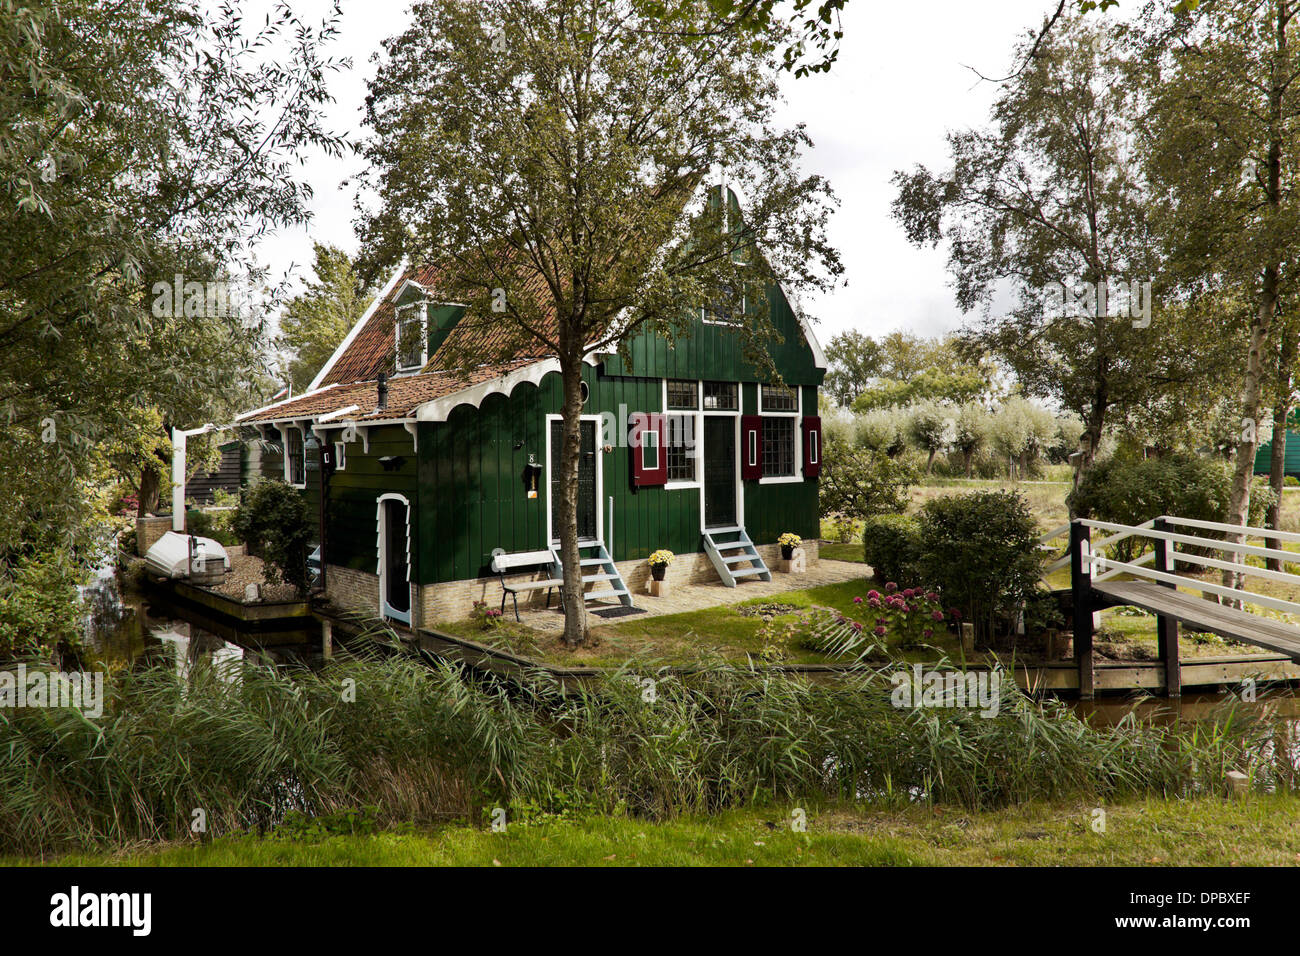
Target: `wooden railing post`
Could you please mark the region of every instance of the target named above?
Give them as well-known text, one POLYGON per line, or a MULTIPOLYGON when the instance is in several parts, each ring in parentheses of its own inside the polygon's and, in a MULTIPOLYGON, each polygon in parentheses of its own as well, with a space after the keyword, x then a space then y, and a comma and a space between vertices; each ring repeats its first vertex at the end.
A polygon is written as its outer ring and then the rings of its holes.
MULTIPOLYGON (((1181 673, 1179 639, 1179 624, 1176 618, 1164 614, 1157 614, 1158 657, 1164 666, 1166 696, 1177 698, 1181 697, 1181 673)), ((1154 567, 1159 572, 1173 573, 1175 566, 1173 554, 1173 542, 1163 539, 1155 538, 1154 567)), ((1159 532, 1170 530, 1169 524, 1162 518, 1157 518, 1153 524, 1153 530, 1159 532)), ((1162 585, 1171 588, 1177 587, 1171 582, 1161 581, 1162 585)))
POLYGON ((1090 529, 1075 518, 1070 525, 1071 582, 1073 615, 1073 638, 1080 699, 1092 700, 1094 696, 1092 592, 1090 549, 1090 529))

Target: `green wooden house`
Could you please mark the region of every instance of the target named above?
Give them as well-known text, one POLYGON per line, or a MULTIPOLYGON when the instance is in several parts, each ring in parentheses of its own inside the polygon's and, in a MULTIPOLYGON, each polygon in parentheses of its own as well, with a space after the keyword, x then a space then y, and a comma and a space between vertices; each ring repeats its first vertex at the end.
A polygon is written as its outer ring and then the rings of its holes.
MULTIPOLYGON (((1292 411, 1288 417, 1284 461, 1284 475, 1300 476, 1300 409, 1292 411)), ((1262 443, 1259 447, 1255 458, 1254 469, 1256 474, 1269 474, 1271 465, 1272 441, 1262 443)))
MULTIPOLYGON (((255 473, 283 477, 303 490, 318 521, 325 594, 337 605, 371 611, 416 626, 466 617, 477 599, 495 606, 502 596, 502 580, 492 569, 494 553, 550 552, 552 567, 536 569, 539 578, 558 574, 557 494, 561 390, 557 361, 537 355, 470 369, 448 368, 453 343, 464 349, 464 336, 491 335, 491 324, 466 321, 464 308, 440 304, 434 268, 400 268, 304 394, 240 416, 247 438, 259 438, 255 473)), ((646 599, 649 553, 665 547, 679 555, 669 570, 669 581, 717 581, 732 586, 770 575, 778 536, 787 531, 803 536, 807 561, 816 562, 821 428, 816 408, 826 360, 805 318, 775 285, 768 294, 770 318, 784 340, 770 350, 783 384, 775 385, 744 361, 736 327, 699 318, 691 335, 672 346, 648 333, 632 341, 628 363, 613 354, 590 354, 585 364, 579 520, 588 597, 599 605, 632 604, 646 599)))

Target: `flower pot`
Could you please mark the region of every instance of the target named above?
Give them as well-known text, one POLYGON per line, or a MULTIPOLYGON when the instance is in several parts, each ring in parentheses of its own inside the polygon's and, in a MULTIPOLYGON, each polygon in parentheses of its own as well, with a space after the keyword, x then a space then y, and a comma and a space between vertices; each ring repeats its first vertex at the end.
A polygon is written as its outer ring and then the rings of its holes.
POLYGON ((655 581, 663 581, 666 575, 667 567, 666 565, 657 565, 651 567, 652 576, 655 581))
POLYGON ((792 560, 795 548, 791 545, 781 545, 781 557, 785 560, 792 560))

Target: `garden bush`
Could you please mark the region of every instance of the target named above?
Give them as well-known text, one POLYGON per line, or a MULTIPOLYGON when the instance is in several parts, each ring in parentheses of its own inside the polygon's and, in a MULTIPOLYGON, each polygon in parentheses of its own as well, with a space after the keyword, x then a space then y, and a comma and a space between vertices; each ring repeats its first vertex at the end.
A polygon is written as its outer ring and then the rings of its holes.
POLYGON ((306 502, 299 492, 281 480, 263 480, 248 490, 245 500, 236 511, 232 523, 233 529, 238 538, 248 544, 251 552, 258 554, 265 563, 264 574, 268 583, 276 584, 282 579, 305 594, 309 579, 307 563, 308 547, 312 533, 306 502))
POLYGON ((921 583, 919 562, 921 555, 919 526, 915 518, 902 514, 889 514, 870 517, 865 522, 863 533, 864 558, 879 579, 913 585, 921 583))
MULTIPOLYGON (((1144 459, 1113 457, 1099 463, 1085 475, 1079 486, 1067 500, 1073 515, 1135 526, 1163 514, 1219 522, 1227 521, 1232 475, 1231 464, 1222 460, 1184 455, 1144 459)), ((1248 524, 1263 526, 1265 514, 1276 498, 1265 477, 1253 481, 1248 524)), ((1130 561, 1149 545, 1148 539, 1132 538, 1119 543, 1112 552, 1117 560, 1130 561)), ((1222 537, 1217 532, 1196 532, 1203 537, 1222 537)))
POLYGON ((999 620, 1010 621, 1036 592, 1041 560, 1037 545, 1037 524, 1024 498, 1013 492, 985 491, 934 498, 922 507, 918 521, 919 570, 922 581, 939 589, 945 603, 958 609, 975 627, 977 637, 989 642, 999 620))

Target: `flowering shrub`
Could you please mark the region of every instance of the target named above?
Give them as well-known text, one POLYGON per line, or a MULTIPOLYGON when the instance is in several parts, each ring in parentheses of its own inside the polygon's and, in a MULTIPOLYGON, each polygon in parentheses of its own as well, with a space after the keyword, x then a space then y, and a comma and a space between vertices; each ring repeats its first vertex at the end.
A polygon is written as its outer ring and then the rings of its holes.
POLYGON ((485 601, 474 601, 473 605, 472 618, 482 630, 494 629, 501 622, 502 614, 501 609, 489 607, 485 601))
POLYGON ((666 567, 671 564, 675 557, 674 553, 666 549, 659 549, 652 553, 647 560, 650 567, 666 567))
POLYGON ((888 582, 883 591, 871 590, 864 596, 853 597, 853 610, 848 615, 827 607, 814 607, 800 619, 799 625, 804 636, 799 642, 803 647, 837 657, 849 656, 864 657, 878 648, 882 653, 886 644, 902 649, 918 646, 932 640, 937 633, 955 623, 957 616, 954 611, 944 609, 936 591, 919 588, 899 588, 895 582, 888 582))

